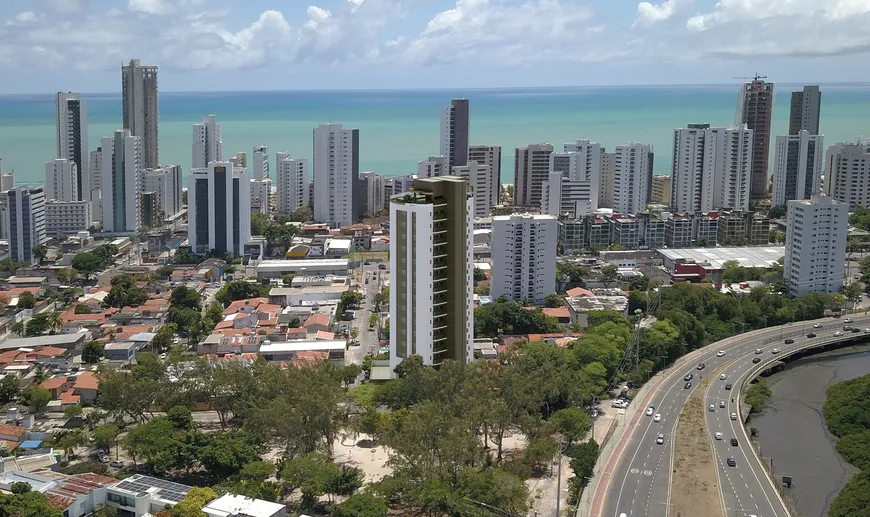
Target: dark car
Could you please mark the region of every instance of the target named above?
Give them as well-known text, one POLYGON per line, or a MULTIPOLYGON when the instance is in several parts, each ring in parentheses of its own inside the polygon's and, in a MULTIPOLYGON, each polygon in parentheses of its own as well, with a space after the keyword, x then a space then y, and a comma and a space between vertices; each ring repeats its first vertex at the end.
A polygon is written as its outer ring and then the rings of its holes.
POLYGON ((733 384, 729 383, 725 385, 725 389, 727 390, 731 390, 732 389, 732 385, 733 384))
POLYGON ((692 383, 690 382, 686 382, 684 386, 685 389, 690 389, 692 387, 692 383))
POLYGON ((857 328, 853 328, 852 331, 854 333, 860 333, 861 331, 860 329, 856 327, 857 328))
POLYGON ((736 465, 736 461, 733 457, 729 457, 727 460, 727 465, 730 467, 735 467, 736 465))
POLYGON ((378 269, 382 270, 386 270, 387 268, 388 267, 384 264, 379 264, 378 267, 378 269))
POLYGON ((736 438, 732 438, 730 441, 731 446, 737 447, 738 446, 738 442, 736 438))
POLYGON ((807 338, 815 338, 816 336, 817 335, 813 333, 809 333, 807 336, 807 338))
POLYGON ((754 357, 752 361, 753 364, 756 364, 761 362, 761 359, 757 357, 754 357))
POLYGON ((792 344, 794 343, 794 339, 787 339, 783 342, 785 342, 785 344, 792 344))
POLYGON ((366 261, 365 260, 364 265, 370 265, 371 263, 370 261, 366 261))
POLYGON ((684 381, 691 381, 693 378, 693 374, 691 373, 688 374, 684 376, 684 381))
POLYGON ((843 331, 847 332, 852 331, 852 327, 850 326, 844 326, 843 329, 843 331))
POLYGON ((699 363, 697 367, 697 370, 703 370, 705 368, 705 364, 703 363, 699 363))

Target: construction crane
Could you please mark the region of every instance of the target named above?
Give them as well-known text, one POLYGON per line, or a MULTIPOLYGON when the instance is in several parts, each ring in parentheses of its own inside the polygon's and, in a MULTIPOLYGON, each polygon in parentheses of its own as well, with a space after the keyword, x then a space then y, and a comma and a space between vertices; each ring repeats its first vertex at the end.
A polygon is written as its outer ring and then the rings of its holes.
POLYGON ((732 77, 732 79, 751 79, 755 81, 757 81, 760 79, 767 79, 768 76, 764 75, 765 76, 761 76, 756 73, 754 77, 750 76, 736 77, 732 77))

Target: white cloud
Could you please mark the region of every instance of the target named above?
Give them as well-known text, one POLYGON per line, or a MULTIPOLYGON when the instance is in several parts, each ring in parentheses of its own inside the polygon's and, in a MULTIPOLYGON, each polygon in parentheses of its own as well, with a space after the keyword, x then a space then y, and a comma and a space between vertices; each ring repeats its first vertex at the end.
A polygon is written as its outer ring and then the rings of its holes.
POLYGON ((49 10, 61 13, 74 13, 82 11, 86 9, 88 4, 87 0, 43 0, 49 10))
POLYGON ((637 7, 637 22, 643 23, 649 25, 671 18, 674 14, 677 7, 677 0, 666 0, 660 4, 656 5, 646 1, 640 2, 637 7))
POLYGON ((27 23, 35 21, 37 17, 35 13, 31 11, 25 11, 18 14, 13 18, 15 22, 23 23, 27 23))
POLYGON ((128 0, 128 8, 131 10, 151 14, 169 14, 171 11, 171 7, 167 0, 128 0))
POLYGON ((692 16, 687 22, 687 28, 700 31, 718 25, 736 21, 745 21, 771 19, 780 19, 784 17, 809 18, 823 18, 827 21, 846 21, 850 18, 870 13, 870 1, 866 0, 720 0, 710 11, 692 16))

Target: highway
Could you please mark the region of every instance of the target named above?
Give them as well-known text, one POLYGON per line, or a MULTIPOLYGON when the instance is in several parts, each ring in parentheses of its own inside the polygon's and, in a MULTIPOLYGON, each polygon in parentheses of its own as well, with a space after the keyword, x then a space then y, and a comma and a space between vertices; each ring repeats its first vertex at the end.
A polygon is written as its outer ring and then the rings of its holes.
MULTIPOLYGON (((690 358, 679 361, 652 388, 651 396, 632 402, 634 415, 615 447, 613 456, 604 467, 605 474, 593 497, 591 516, 618 517, 623 513, 630 517, 667 517, 669 513, 673 442, 678 415, 694 389, 708 389, 704 396, 707 424, 711 433, 723 432, 723 441, 712 440, 717 458, 722 502, 726 516, 788 517, 787 513, 758 459, 746 446, 748 441, 737 405, 741 385, 750 373, 758 370, 790 351, 811 343, 846 339, 857 336, 848 334, 838 338, 833 335, 835 331, 842 331, 845 318, 826 318, 746 333, 717 342, 691 354, 690 358), (654 413, 661 414, 661 422, 655 422, 653 416, 646 416, 644 410, 650 403, 655 405, 654 413), (692 387, 686 390, 684 376, 692 374, 692 387), (737 466, 728 467, 725 460, 733 456, 737 466), (730 438, 738 438, 738 447, 730 446, 730 438), (774 347, 783 351, 779 356, 770 353, 774 347), (731 412, 739 414, 736 421, 729 420, 731 412), (659 433, 665 437, 662 444, 656 443, 659 433), (811 328, 814 323, 824 325, 820 330, 811 328), (805 336, 811 331, 817 335, 812 340, 805 336), (696 369, 699 362, 706 363, 703 370, 696 369), (794 339, 794 344, 786 345, 784 339, 794 339), (724 389, 727 383, 734 384, 731 391, 724 389), (715 404, 714 411, 707 411, 708 404, 715 404), (721 373, 726 374, 726 381, 718 380, 721 373), (726 408, 719 408, 719 401, 725 401, 726 408), (762 360, 756 364, 751 362, 756 356, 762 360), (763 350, 761 355, 754 354, 757 348, 763 350), (732 391, 736 403, 731 403, 732 391), (720 358, 716 353, 725 352, 720 358)), ((862 329, 870 327, 870 316, 852 316, 853 325, 862 329)))

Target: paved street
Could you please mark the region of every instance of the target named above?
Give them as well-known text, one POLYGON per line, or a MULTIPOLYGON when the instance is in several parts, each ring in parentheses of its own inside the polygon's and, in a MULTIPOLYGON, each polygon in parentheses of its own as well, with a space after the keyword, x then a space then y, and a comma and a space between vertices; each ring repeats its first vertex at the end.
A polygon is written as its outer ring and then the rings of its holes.
MULTIPOLYGON (((377 262, 372 261, 369 265, 364 265, 355 271, 354 282, 360 284, 363 297, 360 309, 356 311, 352 326, 359 329, 359 335, 358 339, 360 346, 351 346, 346 356, 346 364, 361 364, 366 354, 377 353, 378 341, 377 330, 369 330, 369 321, 374 305, 375 297, 389 277, 389 271, 379 269, 377 262)), ((386 306, 380 309, 385 310, 386 306)))

